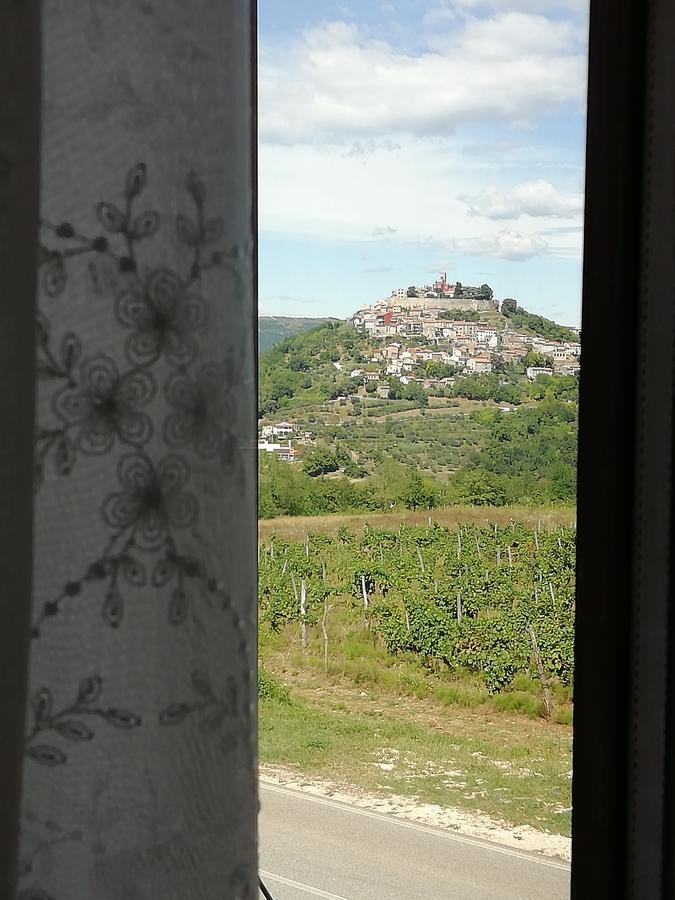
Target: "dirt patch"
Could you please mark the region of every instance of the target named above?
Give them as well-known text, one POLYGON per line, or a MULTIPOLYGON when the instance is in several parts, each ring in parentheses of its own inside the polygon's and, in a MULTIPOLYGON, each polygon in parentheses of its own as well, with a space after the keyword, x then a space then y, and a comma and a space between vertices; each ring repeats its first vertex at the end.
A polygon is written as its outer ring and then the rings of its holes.
POLYGON ((304 776, 282 767, 265 765, 260 767, 260 777, 262 782, 286 787, 316 796, 326 797, 364 809, 394 816, 437 828, 446 829, 459 834, 490 841, 507 846, 565 860, 571 859, 571 840, 565 837, 538 830, 528 825, 512 826, 507 823, 480 813, 469 812, 455 808, 445 808, 435 804, 421 803, 411 798, 394 795, 384 796, 364 792, 352 786, 334 783, 322 778, 304 776))

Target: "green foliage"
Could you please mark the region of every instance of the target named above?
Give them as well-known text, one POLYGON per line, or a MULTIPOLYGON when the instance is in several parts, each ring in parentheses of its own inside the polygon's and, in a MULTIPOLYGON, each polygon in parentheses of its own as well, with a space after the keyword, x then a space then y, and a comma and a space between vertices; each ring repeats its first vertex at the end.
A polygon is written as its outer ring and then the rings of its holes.
POLYGON ((421 476, 415 471, 410 477, 408 483, 402 493, 401 498, 404 504, 407 509, 431 509, 436 505, 437 499, 437 490, 431 485, 423 480, 421 476))
POLYGON ((303 471, 312 477, 334 472, 338 471, 342 465, 351 460, 348 454, 345 459, 343 453, 339 451, 333 451, 320 448, 307 455, 303 462, 303 471))
POLYGON ((283 705, 290 705, 292 702, 290 693, 286 687, 273 675, 269 673, 261 666, 258 667, 258 698, 268 700, 283 705))
POLYGON ((540 315, 533 314, 518 306, 512 312, 510 304, 516 301, 510 301, 506 313, 504 309, 505 299, 502 303, 502 314, 508 316, 514 329, 525 329, 537 335, 551 340, 576 342, 578 338, 575 332, 570 329, 540 315))
POLYGON ((505 694, 501 706, 536 714, 539 682, 528 628, 533 627, 550 687, 566 701, 573 677, 575 530, 566 528, 537 533, 516 524, 505 527, 460 526, 456 531, 436 526, 402 526, 398 532, 367 527, 359 534, 343 526, 336 535, 310 534, 307 544, 275 539, 271 546, 261 548, 259 592, 261 621, 277 630, 300 619, 298 592, 303 579, 307 590, 306 624, 318 628, 325 598, 345 615, 362 624, 361 578, 365 580, 369 598, 370 627, 390 655, 412 655, 429 667, 442 666, 450 673, 476 676, 488 692, 505 694))
POLYGON ((456 502, 465 505, 488 506, 503 506, 506 502, 506 491, 502 480, 492 473, 483 469, 478 469, 465 470, 453 480, 456 502))
POLYGON ((278 343, 298 333, 316 328, 331 320, 320 318, 308 318, 273 316, 259 316, 258 321, 258 342, 259 352, 263 353, 269 350, 278 343))
POLYGON ((424 373, 427 377, 440 379, 449 377, 455 374, 456 368, 452 365, 447 364, 441 361, 431 360, 427 360, 424 365, 424 373))
POLYGON ((552 358, 538 352, 532 351, 528 351, 522 358, 522 364, 526 367, 544 367, 552 369, 553 363, 552 358))
MULTIPOLYGON (((272 454, 259 453, 259 514, 261 518, 391 509, 400 505, 416 508, 454 504, 498 505, 515 504, 574 503, 576 492, 577 409, 578 381, 575 377, 550 376, 525 385, 499 384, 499 396, 510 405, 523 404, 513 412, 502 412, 493 406, 466 414, 364 418, 362 424, 351 417, 338 425, 313 424, 317 444, 301 464, 278 461, 272 454), (425 493, 420 493, 417 480, 410 481, 414 472, 423 483, 425 493), (525 405, 531 395, 538 399, 536 405, 525 405)), ((462 380, 475 397, 486 378, 495 380, 495 376, 476 376, 462 380)))
POLYGON ((266 353, 261 354, 259 364, 259 415, 273 414, 279 410, 292 408, 293 398, 302 394, 305 401, 321 402, 349 393, 349 381, 336 370, 333 363, 343 358, 356 360, 361 348, 368 345, 368 336, 358 334, 351 325, 331 320, 317 328, 296 335, 282 341, 266 353))
POLYGON ((450 308, 452 309, 443 310, 439 313, 439 317, 444 320, 457 321, 479 322, 481 319, 480 315, 476 310, 456 308, 450 308))

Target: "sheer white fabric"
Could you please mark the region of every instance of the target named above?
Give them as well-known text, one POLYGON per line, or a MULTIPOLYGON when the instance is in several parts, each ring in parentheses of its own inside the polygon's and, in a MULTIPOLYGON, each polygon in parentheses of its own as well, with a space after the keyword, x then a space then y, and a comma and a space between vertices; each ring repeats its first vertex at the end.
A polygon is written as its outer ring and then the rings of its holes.
POLYGON ((34 596, 18 897, 22 900, 208 900, 256 897, 255 819, 255 558, 254 379, 251 206, 251 44, 249 4, 202 0, 47 0, 43 4, 43 123, 35 470, 34 596))

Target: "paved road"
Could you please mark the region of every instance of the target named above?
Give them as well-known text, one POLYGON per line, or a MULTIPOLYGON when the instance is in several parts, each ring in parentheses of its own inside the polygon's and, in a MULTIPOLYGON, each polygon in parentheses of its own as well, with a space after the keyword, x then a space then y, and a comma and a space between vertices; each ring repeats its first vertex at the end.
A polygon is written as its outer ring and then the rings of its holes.
POLYGON ((261 874, 274 900, 310 900, 313 896, 333 900, 564 900, 569 897, 569 866, 564 863, 545 859, 513 849, 472 839, 272 785, 261 784, 260 853, 261 874))

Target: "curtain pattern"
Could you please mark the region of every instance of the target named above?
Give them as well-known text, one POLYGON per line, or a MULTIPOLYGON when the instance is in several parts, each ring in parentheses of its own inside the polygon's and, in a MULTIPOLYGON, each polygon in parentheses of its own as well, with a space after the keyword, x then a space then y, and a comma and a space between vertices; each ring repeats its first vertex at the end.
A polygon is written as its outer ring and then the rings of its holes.
POLYGON ((250 12, 248 4, 208 0, 45 0, 43 7, 43 134, 38 316, 36 326, 37 377, 33 601, 18 893, 19 900, 127 900, 245 898, 255 897, 255 547, 254 384, 251 205, 250 12))

